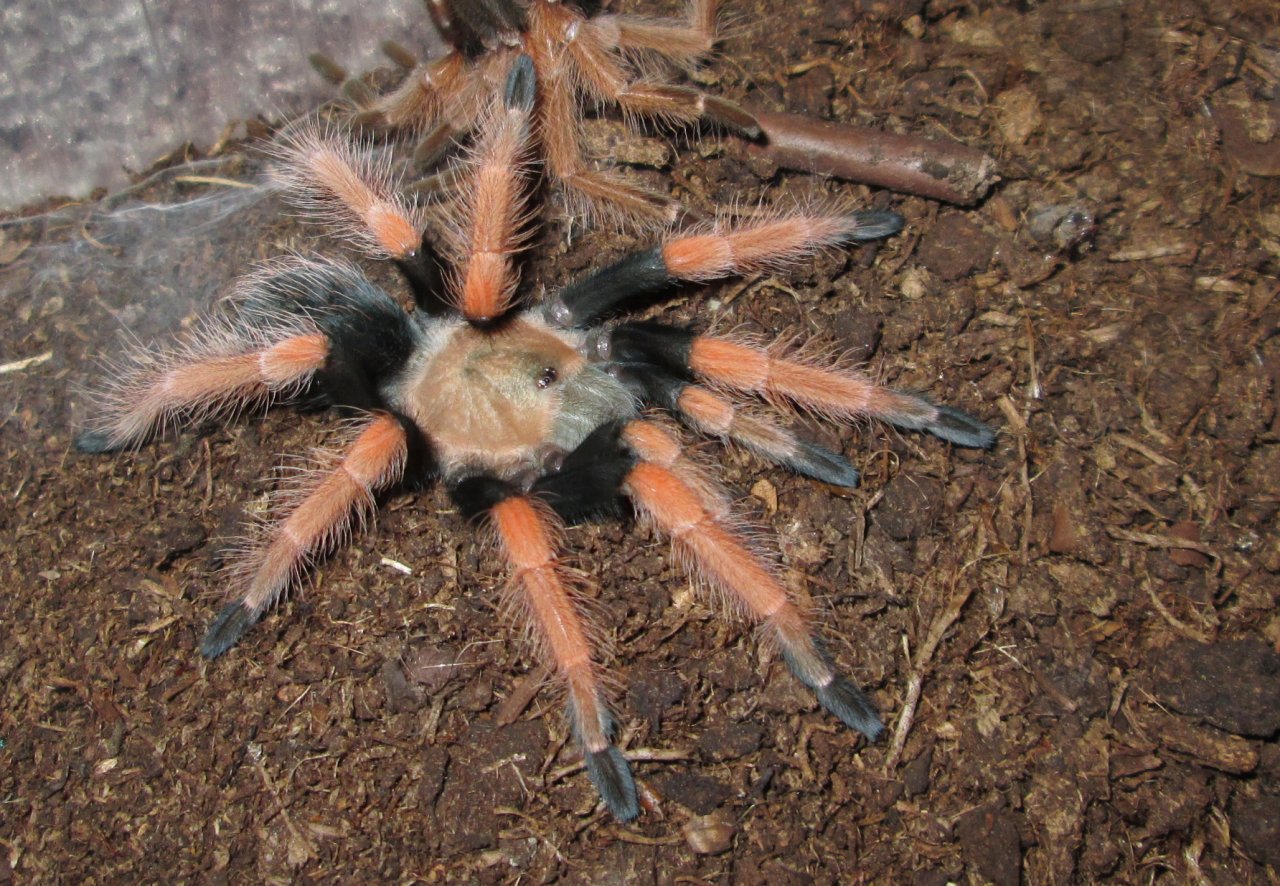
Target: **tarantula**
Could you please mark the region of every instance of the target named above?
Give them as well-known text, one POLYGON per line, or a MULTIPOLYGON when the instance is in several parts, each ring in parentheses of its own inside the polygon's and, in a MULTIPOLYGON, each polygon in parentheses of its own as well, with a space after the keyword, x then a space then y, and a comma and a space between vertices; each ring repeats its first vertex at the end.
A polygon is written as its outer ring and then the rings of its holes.
MULTIPOLYGON (((539 86, 537 131, 546 172, 563 186, 573 211, 588 218, 626 225, 663 225, 676 220, 681 208, 676 201, 633 184, 612 170, 593 167, 585 158, 582 143, 583 104, 617 105, 629 120, 655 119, 666 123, 689 124, 705 120, 728 127, 752 139, 760 137, 760 128, 752 114, 730 101, 666 81, 664 68, 691 69, 715 44, 716 0, 692 0, 685 23, 620 15, 587 16, 574 6, 550 0, 427 0, 432 17, 453 50, 434 62, 415 66, 398 88, 384 97, 360 96, 365 118, 424 132, 419 157, 424 164, 439 156, 450 143, 474 131, 494 95, 499 94, 512 59, 522 54, 532 59, 539 86)), ((345 74, 324 57, 312 57, 319 67, 337 80, 345 74)))
POLYGON ((347 228, 368 253, 398 256, 417 301, 411 314, 349 263, 298 257, 278 261, 241 283, 234 311, 166 354, 142 353, 114 373, 100 420, 76 438, 80 450, 99 453, 137 445, 166 426, 284 400, 330 403, 357 414, 344 455, 306 476, 284 497, 281 520, 265 528, 242 556, 234 597, 212 621, 200 650, 211 660, 225 653, 300 577, 306 567, 375 510, 376 497, 408 483, 436 476, 465 515, 488 518, 509 568, 508 607, 521 616, 567 692, 569 717, 591 780, 611 813, 624 822, 638 815, 637 790, 625 758, 613 743, 614 728, 591 628, 582 613, 580 589, 587 578, 564 566, 559 551, 560 522, 612 514, 628 499, 641 518, 669 538, 680 559, 728 609, 743 614, 777 644, 795 676, 839 719, 873 740, 883 729, 873 704, 838 670, 814 628, 814 615, 796 601, 780 579, 777 563, 749 540, 714 478, 687 455, 676 433, 654 414, 664 410, 696 432, 732 442, 822 482, 852 487, 859 475, 845 457, 799 438, 774 420, 745 408, 750 398, 803 408, 836 421, 869 415, 971 448, 991 445, 993 432, 968 414, 875 383, 855 371, 766 349, 739 338, 704 334, 659 322, 618 322, 614 316, 660 296, 678 284, 791 264, 823 247, 884 237, 901 230, 902 217, 888 211, 789 213, 677 235, 580 279, 538 305, 520 303, 516 257, 527 232, 525 157, 535 102, 535 66, 524 55, 512 56, 502 97, 480 123, 480 142, 462 170, 452 236, 453 270, 443 291, 422 257, 420 221, 385 179, 385 169, 348 145, 313 133, 285 142, 280 180, 298 203, 347 228))

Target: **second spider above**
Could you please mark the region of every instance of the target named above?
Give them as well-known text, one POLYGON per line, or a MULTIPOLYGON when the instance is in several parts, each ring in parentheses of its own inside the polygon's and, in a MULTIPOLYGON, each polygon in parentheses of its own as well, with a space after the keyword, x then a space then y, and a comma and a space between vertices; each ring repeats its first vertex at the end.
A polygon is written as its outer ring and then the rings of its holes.
POLYGON ((100 453, 135 446, 169 426, 283 401, 331 404, 355 415, 345 451, 327 466, 305 473, 277 502, 279 514, 243 552, 233 597, 209 627, 200 651, 211 659, 224 654, 322 556, 376 509, 376 496, 438 477, 463 513, 489 520, 508 567, 507 609, 524 624, 566 691, 569 718, 591 780, 612 815, 626 822, 640 813, 629 762, 616 746, 597 629, 585 618, 581 590, 590 578, 567 567, 560 550, 560 523, 618 514, 628 500, 641 520, 669 538, 677 556, 722 609, 755 623, 825 709, 872 740, 883 730, 874 705, 836 666, 816 626, 816 616, 787 589, 770 546, 749 534, 715 478, 688 455, 668 415, 698 434, 719 438, 829 485, 854 486, 859 474, 843 456, 799 437, 752 401, 805 410, 836 422, 870 416, 962 446, 987 447, 994 436, 978 419, 920 396, 883 387, 853 369, 732 336, 710 335, 660 322, 617 319, 687 282, 789 266, 825 247, 892 236, 903 224, 896 213, 796 211, 679 233, 575 282, 538 305, 522 299, 516 258, 528 236, 529 139, 538 89, 531 60, 516 55, 463 169, 446 250, 452 270, 441 274, 417 212, 395 194, 383 166, 339 138, 307 131, 284 142, 280 179, 297 204, 345 232, 369 254, 396 259, 416 297, 411 313, 349 263, 300 256, 280 260, 242 281, 233 311, 168 352, 140 351, 108 374, 95 424, 76 438, 80 450, 100 453))

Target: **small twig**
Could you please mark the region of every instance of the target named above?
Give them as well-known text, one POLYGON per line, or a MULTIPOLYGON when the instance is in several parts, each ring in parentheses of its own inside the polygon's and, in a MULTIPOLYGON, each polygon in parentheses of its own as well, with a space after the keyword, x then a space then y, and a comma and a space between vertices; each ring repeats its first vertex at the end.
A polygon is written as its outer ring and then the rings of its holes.
MULTIPOLYGON (((625 751, 625 756, 629 762, 680 762, 690 758, 689 752, 670 749, 638 748, 625 751)), ((585 769, 585 762, 580 760, 574 763, 569 764, 548 774, 546 778, 546 785, 550 786, 585 769)))
POLYGON ((1020 565, 1026 566, 1030 560, 1029 550, 1034 516, 1034 505, 1032 492, 1027 444, 1028 425, 1025 417, 1018 412, 1011 399, 1006 395, 1002 395, 997 401, 997 405, 1008 420, 1018 447, 1019 463, 1019 477, 1024 497, 1023 527, 1019 544, 1020 565))
POLYGON ((198 184, 215 185, 250 190, 258 186, 254 184, 221 177, 197 175, 179 175, 172 180, 176 183, 185 184, 198 184))
POLYGON ((386 566, 406 575, 412 575, 413 571, 411 567, 401 562, 385 556, 380 556, 380 565, 386 566))
POLYGON ((1210 643, 1212 638, 1203 632, 1192 627, 1174 616, 1160 600, 1151 582, 1147 581, 1145 586, 1153 605, 1160 616, 1177 632, 1188 638, 1201 643, 1210 643))
POLYGON ((679 834, 674 834, 664 837, 647 837, 638 833, 615 827, 609 832, 613 837, 621 842, 643 845, 654 846, 671 845, 678 844, 684 841, 684 837, 679 834))
POLYGON ((1113 441, 1145 457, 1157 465, 1168 467, 1175 467, 1177 463, 1137 440, 1119 433, 1110 435, 1113 441))
POLYGON ((251 752, 250 754, 268 791, 272 796, 289 832, 307 854, 312 857, 316 854, 316 850, 310 839, 297 828, 288 812, 272 779, 263 762, 261 751, 255 754, 251 752))
POLYGON ((915 714, 921 697, 924 679, 932 659, 946 632, 955 624, 972 593, 972 587, 954 589, 947 604, 934 620, 923 642, 919 647, 908 684, 902 710, 899 716, 885 761, 884 769, 886 773, 892 772, 900 759, 913 724, 915 714))
POLYGON ((1209 557, 1221 568, 1222 559, 1219 553, 1212 547, 1202 542, 1166 535, 1133 531, 1111 526, 1107 526, 1106 530, 1113 538, 1155 548, 1178 548, 1196 551, 1209 557))
POLYGON ((1136 262, 1168 257, 1182 254, 1191 250, 1193 246, 1189 243, 1175 242, 1164 244, 1135 247, 1130 249, 1117 251, 1107 256, 1108 261, 1115 262, 1136 262))
POLYGON ((35 356, 0 364, 0 375, 23 371, 27 369, 41 364, 51 359, 54 351, 50 350, 35 356))

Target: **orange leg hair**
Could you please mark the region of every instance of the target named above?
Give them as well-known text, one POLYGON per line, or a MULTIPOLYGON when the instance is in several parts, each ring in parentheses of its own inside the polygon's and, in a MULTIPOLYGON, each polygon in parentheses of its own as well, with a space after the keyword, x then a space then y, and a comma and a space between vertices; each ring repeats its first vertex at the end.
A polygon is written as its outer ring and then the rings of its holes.
POLYGON ((700 433, 733 441, 764 458, 825 482, 848 487, 857 485, 858 472, 845 461, 824 449, 800 439, 789 430, 764 417, 746 412, 729 400, 701 386, 689 384, 681 391, 676 406, 684 421, 700 433))
POLYGON ((992 444, 995 435, 983 423, 959 410, 935 404, 925 397, 894 390, 874 383, 866 376, 853 370, 823 367, 784 358, 775 358, 761 348, 717 337, 700 336, 693 339, 688 360, 690 369, 712 383, 733 390, 760 394, 771 400, 795 404, 827 417, 846 421, 862 416, 876 417, 902 428, 926 431, 960 446, 984 448, 992 444))
POLYGON ((467 83, 475 73, 463 55, 455 51, 436 61, 415 67, 397 89, 380 99, 374 106, 373 110, 380 112, 388 123, 394 126, 407 126, 424 129, 433 127, 443 119, 448 122, 450 108, 469 92, 467 83))
POLYGON ((718 521, 731 519, 731 503, 724 491, 703 471, 687 457, 677 437, 658 424, 646 420, 629 422, 622 430, 621 437, 626 446, 639 458, 671 472, 696 494, 701 505, 718 521))
MULTIPOLYGON (((586 21, 573 29, 567 48, 578 80, 596 102, 616 102, 626 114, 642 119, 655 117, 677 123, 691 123, 706 118, 733 126, 753 137, 759 134, 759 128, 751 114, 726 100, 712 97, 692 88, 645 81, 633 78, 627 65, 610 52, 610 32, 586 21)), ((703 35, 694 34, 695 39, 706 39, 703 35)))
POLYGON ((765 629, 767 635, 777 642, 795 677, 815 692, 821 704, 850 726, 873 739, 883 730, 874 708, 854 685, 838 674, 813 634, 811 619, 797 605, 778 579, 774 567, 753 553, 737 534, 723 525, 704 505, 701 495, 673 471, 642 458, 626 477, 623 488, 639 511, 670 537, 675 548, 697 573, 723 595, 724 599, 765 629))
POLYGON ((556 559, 554 540, 559 526, 549 509, 525 497, 509 497, 496 504, 488 512, 511 570, 512 583, 520 592, 518 600, 541 647, 554 661, 560 678, 567 687, 572 727, 583 748, 589 776, 612 811, 620 820, 630 820, 638 814, 635 786, 624 758, 611 742, 612 723, 598 670, 591 657, 591 643, 570 589, 571 583, 556 559))
POLYGON ((615 172, 590 168, 584 158, 581 143, 581 113, 578 96, 580 76, 561 48, 564 32, 583 20, 560 4, 537 3, 530 8, 529 34, 526 44, 538 70, 541 105, 540 135, 549 172, 567 189, 574 210, 591 220, 602 214, 609 223, 627 226, 669 225, 677 217, 678 207, 671 199, 632 184, 615 172))
POLYGON ((500 317, 509 307, 518 281, 513 258, 521 243, 520 227, 525 210, 522 197, 524 164, 528 145, 534 97, 533 69, 527 56, 519 56, 514 64, 528 67, 526 79, 515 78, 518 87, 485 125, 481 144, 470 161, 469 180, 463 185, 461 208, 464 241, 458 307, 469 321, 486 322, 500 317))
POLYGON ((290 201, 305 214, 330 227, 337 234, 355 243, 372 257, 406 259, 419 250, 424 222, 419 213, 399 195, 387 164, 372 160, 367 151, 357 151, 346 137, 324 134, 308 125, 292 133, 283 140, 276 151, 278 162, 273 172, 276 182, 284 188, 290 201))
POLYGON ((408 452, 407 436, 399 421, 388 414, 377 414, 364 423, 342 460, 329 472, 314 472, 296 494, 298 502, 291 512, 247 552, 238 570, 248 576, 248 585, 238 599, 226 605, 210 627, 202 644, 202 654, 211 659, 225 652, 301 575, 309 559, 329 551, 345 536, 354 521, 363 520, 374 511, 376 492, 402 480, 408 452))
POLYGON ((788 267, 826 248, 852 240, 874 239, 900 229, 900 220, 895 216, 888 222, 889 214, 872 211, 839 213, 801 212, 728 225, 719 222, 711 230, 689 234, 667 241, 662 247, 662 257, 668 272, 678 279, 698 281, 788 267))
POLYGON ((225 412, 287 396, 301 389, 325 364, 329 351, 328 339, 319 332, 278 333, 275 341, 254 340, 247 330, 213 327, 201 334, 184 349, 156 355, 142 352, 102 393, 106 401, 95 426, 77 436, 77 447, 86 452, 107 452, 139 444, 154 433, 182 420, 197 421, 225 412))
POLYGON ((587 25, 594 31, 601 45, 611 50, 620 49, 631 52, 646 52, 658 55, 685 68, 690 68, 711 52, 716 40, 716 3, 712 0, 696 0, 690 6, 687 23, 680 24, 659 20, 651 20, 622 15, 600 15, 588 20, 587 25))

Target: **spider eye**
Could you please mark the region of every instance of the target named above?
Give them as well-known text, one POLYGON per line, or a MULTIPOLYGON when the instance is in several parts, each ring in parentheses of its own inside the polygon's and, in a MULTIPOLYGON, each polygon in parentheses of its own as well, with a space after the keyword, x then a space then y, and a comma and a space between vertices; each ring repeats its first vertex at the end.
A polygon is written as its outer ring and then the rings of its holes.
POLYGON ((553 367, 545 367, 540 371, 537 381, 537 387, 540 389, 546 389, 556 381, 558 377, 558 371, 553 367))

